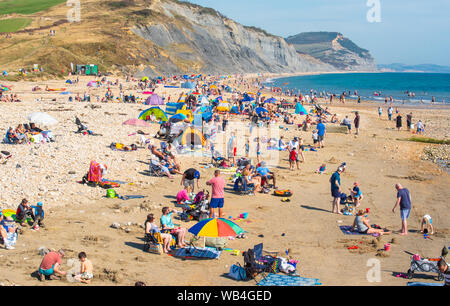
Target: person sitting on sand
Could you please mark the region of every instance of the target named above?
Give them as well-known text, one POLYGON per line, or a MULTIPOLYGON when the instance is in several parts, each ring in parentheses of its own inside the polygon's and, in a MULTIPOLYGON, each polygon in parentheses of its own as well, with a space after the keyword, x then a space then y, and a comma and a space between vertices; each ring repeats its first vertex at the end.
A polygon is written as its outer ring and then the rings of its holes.
POLYGON ((62 259, 65 255, 64 250, 61 249, 56 252, 52 251, 44 255, 43 259, 39 267, 38 274, 40 281, 44 281, 46 277, 48 277, 53 280, 60 278, 54 274, 58 274, 62 276, 67 275, 67 272, 60 269, 62 263, 62 259))
POLYGON ((177 236, 178 247, 182 248, 186 246, 184 239, 186 232, 186 228, 178 227, 176 228, 173 222, 172 217, 173 212, 178 212, 168 207, 163 207, 162 211, 162 215, 160 220, 161 224, 161 227, 163 231, 167 231, 171 234, 177 236))
POLYGON ((432 220, 430 215, 426 214, 428 215, 424 215, 421 222, 421 233, 428 234, 434 234, 434 228, 432 224, 432 220))
POLYGON ((23 124, 19 124, 16 129, 15 132, 16 135, 19 140, 19 143, 24 143, 29 142, 29 140, 26 134, 26 132, 23 126, 23 124))
POLYGON ((14 246, 17 239, 17 226, 14 221, 11 217, 4 217, 1 209, 0 211, 0 236, 2 239, 4 247, 9 250, 15 249, 14 246))
POLYGON ((81 263, 81 267, 80 272, 79 274, 75 275, 74 279, 77 281, 84 283, 89 284, 93 277, 93 266, 92 262, 88 259, 87 260, 87 256, 85 252, 81 252, 77 255, 81 263))
POLYGON ((261 176, 263 181, 267 182, 270 180, 274 181, 273 182, 273 188, 277 189, 276 184, 276 177, 274 172, 270 171, 268 167, 267 166, 266 162, 262 161, 256 169, 256 172, 261 176))
POLYGON ((444 259, 445 258, 441 258, 438 263, 438 268, 440 272, 444 277, 444 287, 450 287, 450 271, 448 267, 448 265, 444 259))
POLYGON ((362 234, 378 234, 382 235, 386 234, 390 234, 393 232, 380 229, 372 228, 368 222, 367 218, 364 217, 365 213, 363 210, 359 210, 357 213, 355 218, 353 224, 352 228, 362 234))
POLYGON ((191 200, 189 196, 192 190, 192 187, 189 185, 185 187, 185 188, 178 192, 177 196, 176 197, 177 204, 181 205, 184 204, 191 204, 190 202, 191 200))
POLYGON ((363 196, 359 186, 359 183, 355 181, 353 189, 349 189, 351 193, 351 197, 353 200, 356 207, 359 207, 360 205, 360 203, 363 198, 363 196))
POLYGON ((330 122, 333 123, 337 123, 338 121, 337 114, 334 114, 331 119, 330 122))
POLYGON ((249 162, 242 171, 242 176, 245 181, 246 185, 247 186, 251 184, 253 184, 254 188, 253 192, 261 192, 262 188, 261 187, 261 177, 257 175, 254 174, 251 168, 251 166, 249 162))
POLYGON ((172 235, 168 233, 162 233, 158 226, 154 223, 155 218, 153 213, 147 215, 147 219, 145 222, 145 232, 146 238, 150 241, 152 240, 151 235, 155 234, 156 233, 160 233, 161 238, 163 241, 163 245, 162 245, 164 253, 168 253, 170 250, 170 244, 172 240, 172 235))
POLYGON ((16 222, 20 223, 22 225, 20 226, 25 226, 27 221, 27 218, 30 217, 34 220, 35 220, 35 217, 32 209, 28 204, 28 200, 26 199, 22 199, 21 203, 18 207, 16 213, 16 222))
POLYGON ((32 209, 34 209, 34 216, 33 223, 31 226, 32 229, 37 230, 40 228, 38 227, 44 227, 43 221, 44 217, 43 203, 42 202, 38 202, 36 206, 31 206, 32 209))

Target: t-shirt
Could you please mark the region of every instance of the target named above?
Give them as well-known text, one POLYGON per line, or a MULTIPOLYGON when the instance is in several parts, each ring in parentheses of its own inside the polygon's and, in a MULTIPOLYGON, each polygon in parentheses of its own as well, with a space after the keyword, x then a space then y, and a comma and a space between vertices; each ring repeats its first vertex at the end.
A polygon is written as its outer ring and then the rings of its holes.
POLYGON ((62 262, 62 257, 60 253, 58 252, 48 252, 44 257, 41 263, 40 267, 42 270, 46 270, 51 269, 57 262, 60 266, 62 262))
POLYGON ((325 126, 323 123, 319 123, 317 126, 318 134, 320 136, 324 136, 326 127, 325 126))
POLYGON ((212 185, 212 197, 210 198, 224 198, 224 191, 225 183, 224 179, 220 176, 216 177, 215 177, 208 181, 208 183, 212 185))
POLYGON ((165 226, 167 228, 171 228, 175 227, 173 223, 173 221, 171 217, 173 213, 171 211, 170 213, 166 215, 162 215, 160 219, 161 225, 161 227, 165 226))
POLYGON ((338 172, 334 172, 336 173, 333 173, 330 179, 331 185, 331 189, 334 190, 338 190, 341 183, 340 180, 340 174, 338 172), (338 182, 339 186, 336 184, 336 180, 338 182))
POLYGON ((256 172, 262 176, 267 176, 269 173, 270 172, 268 168, 266 167, 258 167, 256 170, 256 172))
POLYGON ((194 180, 195 178, 195 173, 197 170, 193 168, 191 168, 189 169, 184 172, 185 178, 185 179, 190 180, 194 180))
POLYGON ((299 145, 298 141, 291 140, 289 143, 289 150, 292 151, 293 149, 297 149, 299 145))
POLYGON ((399 190, 398 189, 397 198, 401 198, 400 203, 400 209, 411 209, 411 202, 409 190, 405 188, 403 188, 399 190))

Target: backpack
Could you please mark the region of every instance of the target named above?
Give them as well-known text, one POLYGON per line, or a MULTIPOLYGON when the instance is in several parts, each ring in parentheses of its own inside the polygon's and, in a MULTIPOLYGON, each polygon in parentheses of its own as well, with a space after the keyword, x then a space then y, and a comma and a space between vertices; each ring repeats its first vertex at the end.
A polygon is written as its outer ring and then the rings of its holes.
POLYGON ((245 269, 238 263, 236 263, 230 267, 230 272, 228 273, 228 277, 232 278, 232 279, 240 281, 247 280, 247 277, 245 269))

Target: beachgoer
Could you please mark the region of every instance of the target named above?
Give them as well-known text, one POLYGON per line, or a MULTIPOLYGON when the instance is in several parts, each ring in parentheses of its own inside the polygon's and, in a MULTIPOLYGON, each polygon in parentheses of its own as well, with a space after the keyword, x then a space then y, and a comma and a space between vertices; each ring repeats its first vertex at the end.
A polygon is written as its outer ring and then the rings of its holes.
POLYGON ((34 220, 35 218, 32 208, 28 205, 28 200, 26 199, 22 199, 21 203, 18 207, 18 208, 16 212, 16 222, 20 223, 22 225, 20 226, 25 226, 27 222, 27 218, 30 217, 34 220))
POLYGON ((407 220, 410 214, 411 208, 411 197, 408 189, 404 188, 400 183, 396 183, 395 187, 397 191, 397 200, 394 207, 393 206, 392 212, 395 213, 395 210, 398 205, 400 206, 400 212, 402 223, 402 227, 400 235, 407 235, 408 231, 407 230, 407 220))
POLYGON ((350 189, 351 194, 352 198, 354 201, 355 206, 358 207, 360 206, 360 203, 363 197, 362 193, 360 189, 359 184, 360 183, 356 182, 355 181, 353 189, 350 189))
POLYGON ((33 223, 31 226, 32 229, 37 230, 40 228, 38 227, 44 227, 44 225, 42 221, 44 220, 44 215, 43 204, 42 202, 38 202, 36 206, 32 206, 30 207, 35 210, 34 211, 33 217, 34 215, 33 223))
POLYGON ((92 262, 88 259, 86 254, 85 252, 81 252, 77 255, 81 263, 81 266, 80 273, 74 276, 74 279, 80 282, 84 283, 89 284, 93 277, 93 266, 92 262))
POLYGON ((189 185, 180 191, 178 193, 176 197, 177 204, 182 205, 180 204, 185 204, 186 202, 190 202, 191 200, 189 196, 192 190, 192 189, 191 185, 189 185))
POLYGON ((60 249, 58 252, 52 251, 44 255, 43 259, 39 267, 38 274, 40 280, 44 282, 46 275, 51 279, 60 279, 54 274, 58 274, 62 276, 66 275, 68 272, 61 270, 62 259, 65 255, 64 250, 60 249))
POLYGON ((331 187, 331 194, 333 198, 332 213, 341 214, 340 207, 339 208, 340 203, 341 193, 341 185, 340 176, 343 171, 344 171, 343 167, 338 167, 336 172, 333 173, 330 179, 331 187))
POLYGON ((199 182, 200 176, 200 172, 194 168, 189 168, 184 172, 182 177, 181 180, 180 185, 184 185, 184 187, 191 186, 192 190, 193 193, 195 189, 195 179, 197 184, 196 184, 198 189, 200 189, 199 182))
POLYGON ((11 217, 4 217, 1 208, 0 210, 0 235, 2 239, 3 243, 5 249, 10 250, 11 250, 15 249, 14 244, 15 246, 15 242, 17 239, 17 228, 18 228, 14 221, 11 217))
POLYGON ((448 265, 444 259, 445 258, 441 258, 438 263, 438 267, 439 271, 443 274, 444 278, 444 286, 446 287, 450 287, 450 271, 448 267, 448 265))
POLYGON ((348 127, 349 134, 351 134, 351 128, 352 128, 350 119, 348 117, 347 115, 343 120, 342 124, 340 124, 348 127))
POLYGON ((170 250, 170 244, 172 240, 172 238, 171 234, 167 233, 162 233, 160 229, 158 227, 154 222, 155 218, 153 213, 151 213, 147 215, 147 219, 144 224, 145 230, 146 239, 151 240, 150 234, 151 235, 152 235, 156 233, 160 233, 161 238, 163 242, 163 252, 168 253, 170 250))
POLYGON ((177 236, 178 246, 178 247, 182 248, 186 246, 184 239, 186 232, 186 228, 180 227, 175 227, 174 222, 173 224, 172 216, 173 212, 180 213, 168 207, 163 207, 162 210, 162 215, 160 219, 161 225, 162 230, 165 232, 167 231, 171 234, 177 236))
POLYGON ((220 171, 221 170, 215 170, 214 174, 214 178, 210 179, 206 184, 212 187, 212 192, 210 206, 211 210, 210 211, 210 216, 208 217, 212 218, 215 213, 215 209, 219 208, 218 209, 219 213, 219 218, 222 218, 223 214, 222 210, 224 205, 224 193, 225 181, 222 176, 221 178, 220 171))
POLYGON ((358 231, 359 233, 364 234, 378 234, 382 235, 386 234, 390 234, 393 232, 391 231, 386 231, 382 229, 378 229, 371 227, 367 219, 364 215, 365 215, 365 211, 360 209, 357 213, 355 218, 353 224, 352 228, 358 231))
POLYGON ((396 118, 396 127, 398 130, 399 132, 402 126, 402 118, 401 114, 398 114, 396 118))
POLYGON ((427 214, 428 215, 424 215, 421 222, 421 233, 428 234, 434 234, 434 228, 432 224, 432 220, 431 216, 427 214))
POLYGON ((358 135, 359 133, 360 120, 360 116, 358 111, 356 111, 355 114, 354 122, 355 130, 355 135, 358 135))
POLYGON ((269 182, 267 181, 272 180, 273 184, 273 188, 277 189, 276 184, 276 178, 275 173, 269 170, 265 161, 262 161, 256 169, 256 171, 262 178, 265 182, 269 182))
POLYGON ((323 143, 326 132, 326 127, 322 122, 322 120, 321 119, 317 125, 318 134, 319 148, 323 148, 324 147, 323 143))

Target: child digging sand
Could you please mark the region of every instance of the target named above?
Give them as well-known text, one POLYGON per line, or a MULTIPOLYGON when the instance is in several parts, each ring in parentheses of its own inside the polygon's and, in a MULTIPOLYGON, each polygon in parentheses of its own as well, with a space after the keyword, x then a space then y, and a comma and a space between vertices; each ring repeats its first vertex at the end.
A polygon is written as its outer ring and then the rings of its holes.
POLYGON ((74 279, 80 282, 84 283, 89 284, 91 280, 93 277, 93 266, 91 261, 87 259, 87 256, 85 252, 80 252, 78 255, 79 259, 81 262, 81 269, 79 274, 75 275, 74 279))
POLYGON ((421 233, 428 234, 434 234, 434 228, 432 225, 432 220, 430 215, 424 215, 421 222, 421 233))

